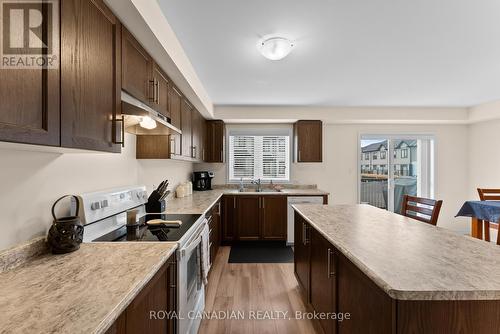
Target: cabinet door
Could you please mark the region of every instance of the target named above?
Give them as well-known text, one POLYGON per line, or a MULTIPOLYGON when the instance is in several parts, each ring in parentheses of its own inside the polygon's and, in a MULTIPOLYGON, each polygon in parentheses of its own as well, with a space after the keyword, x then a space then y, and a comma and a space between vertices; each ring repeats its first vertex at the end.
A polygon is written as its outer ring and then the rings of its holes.
POLYGON ((210 238, 210 261, 212 264, 215 260, 220 244, 221 223, 220 206, 221 204, 219 200, 214 206, 211 210, 210 238))
MULTIPOLYGON (((311 304, 316 312, 323 313, 331 313, 336 312, 335 283, 335 260, 334 249, 328 241, 318 232, 314 229, 311 229, 311 245, 310 268, 310 296, 311 304)), ((325 334, 331 334, 336 332, 336 322, 332 319, 320 319, 320 324, 325 334)))
POLYGON ((287 224, 287 197, 280 195, 274 196, 270 195, 268 196, 262 196, 262 238, 270 240, 286 240, 287 224))
POLYGON ((192 106, 188 103, 186 99, 182 99, 181 112, 182 110, 181 123, 181 132, 182 130, 181 141, 182 145, 181 150, 182 157, 193 158, 192 141, 192 106))
POLYGON ((131 95, 149 105, 152 103, 153 84, 152 75, 152 69, 153 63, 152 59, 128 30, 122 27, 122 88, 131 95))
POLYGON ((308 240, 309 226, 303 218, 297 213, 295 213, 294 222, 294 271, 297 279, 304 293, 307 302, 311 301, 310 300, 309 288, 310 276, 310 240, 308 240))
MULTIPOLYGON (((396 301, 392 299, 358 268, 340 253, 337 255, 337 308, 338 312, 349 313, 354 317, 359 317, 362 321, 338 321, 338 333, 396 333, 394 314, 396 307, 396 301)), ((420 330, 412 333, 427 333, 420 330)))
POLYGON ((160 67, 155 63, 153 65, 153 98, 152 105, 154 109, 166 117, 170 119, 169 102, 169 86, 170 84, 169 79, 160 67))
MULTIPOLYGON (((178 312, 178 307, 177 270, 177 263, 175 259, 175 255, 172 255, 169 261, 166 274, 167 282, 168 294, 167 307, 167 311, 172 312, 178 312)), ((167 334, 173 334, 177 333, 177 320, 173 317, 167 320, 167 334)))
POLYGON ((225 130, 225 125, 223 121, 219 120, 210 120, 206 122, 205 156, 205 162, 217 162, 224 163, 224 152, 225 130))
POLYGON ((238 240, 260 240, 260 219, 261 201, 261 197, 252 195, 248 196, 240 195, 237 198, 237 227, 236 234, 238 240))
MULTIPOLYGON (((182 96, 180 92, 176 88, 173 84, 170 84, 168 88, 169 96, 169 112, 171 120, 171 124, 177 128, 181 130, 181 106, 182 96)), ((171 147, 170 151, 174 158, 177 156, 181 156, 182 152, 182 144, 181 135, 175 132, 171 134, 170 138, 171 142, 171 147)))
POLYGON ((229 242, 235 240, 235 234, 236 214, 236 196, 229 196, 225 195, 222 199, 222 238, 224 242, 229 242))
POLYGON ((120 145, 114 144, 113 131, 113 120, 120 112, 121 102, 120 68, 121 70, 120 26, 119 22, 101 0, 70 0, 61 2, 61 141, 61 145, 65 147, 115 152, 121 151, 120 145))
POLYGON ((204 124, 204 119, 200 113, 196 109, 192 109, 192 135, 193 157, 198 161, 203 161, 204 151, 203 138, 204 140, 204 130, 203 132, 204 124))
MULTIPOLYGON (((59 64, 52 69, 32 68, 10 68, 0 69, 0 140, 14 142, 58 146, 60 145, 60 111, 59 107, 60 87, 60 78, 59 64)), ((59 38, 53 38, 52 43, 54 55, 59 62, 60 56, 59 51, 60 47, 59 38)), ((42 20, 42 31, 46 31, 48 20, 42 20)))
POLYGON ((182 95, 178 89, 174 86, 172 84, 168 86, 169 94, 169 111, 172 125, 179 129, 181 129, 181 105, 182 95))
POLYGON ((167 310, 169 305, 168 298, 169 290, 167 272, 167 267, 164 266, 152 279, 148 284, 131 303, 126 311, 126 333, 134 334, 137 333, 149 333, 153 334, 160 333, 167 333, 168 323, 168 319, 150 319, 150 311, 167 310))
POLYGON ((295 148, 295 160, 298 162, 322 162, 322 121, 306 121, 304 120, 296 122, 294 126, 295 148))

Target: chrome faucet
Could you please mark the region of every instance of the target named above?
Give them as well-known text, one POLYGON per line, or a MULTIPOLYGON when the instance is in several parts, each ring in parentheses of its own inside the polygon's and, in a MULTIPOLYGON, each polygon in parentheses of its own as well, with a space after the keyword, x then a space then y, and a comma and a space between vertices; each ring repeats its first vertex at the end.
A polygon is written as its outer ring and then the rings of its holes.
POLYGON ((257 180, 252 180, 251 182, 252 184, 256 184, 257 186, 257 190, 255 191, 260 192, 262 191, 261 179, 260 178, 256 181, 257 180))
POLYGON ((239 185, 239 192, 244 192, 244 189, 243 178, 240 178, 239 185))

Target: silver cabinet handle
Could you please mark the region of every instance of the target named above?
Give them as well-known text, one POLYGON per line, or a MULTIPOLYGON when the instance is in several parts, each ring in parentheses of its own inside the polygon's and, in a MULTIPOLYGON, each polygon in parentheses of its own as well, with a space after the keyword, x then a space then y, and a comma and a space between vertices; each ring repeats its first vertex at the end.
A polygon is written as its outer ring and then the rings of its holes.
POLYGON ((236 197, 233 197, 233 201, 234 209, 236 209, 236 197))
POLYGON ((223 152, 221 149, 220 154, 220 162, 223 162, 223 152))
POLYGON ((262 197, 262 209, 265 209, 265 199, 266 198, 262 197))
POLYGON ((327 277, 330 278, 334 277, 336 275, 335 268, 335 264, 334 262, 332 266, 332 260, 334 260, 334 253, 332 249, 330 248, 328 248, 328 270, 327 277))
POLYGON ((298 162, 301 162, 301 152, 302 151, 298 150, 298 162))
POLYGON ((157 79, 156 82, 156 88, 157 92, 156 97, 156 103, 159 104, 160 104, 159 100, 160 88, 160 83, 157 79))
POLYGON ((148 99, 153 102, 157 101, 156 100, 155 98, 156 93, 155 86, 155 80, 153 79, 154 80, 149 80, 150 87, 149 85, 147 91, 148 91, 147 96, 148 94, 148 99), (152 93, 153 93, 151 98, 151 86, 152 88, 152 93))
POLYGON ((196 158, 196 146, 191 146, 191 152, 192 150, 191 155, 192 158, 196 158))
POLYGON ((305 237, 306 231, 306 226, 303 222, 302 229, 302 241, 305 246, 306 244, 306 235, 305 237))
POLYGON ((308 245, 310 241, 310 240, 307 234, 308 234, 309 229, 310 231, 309 225, 308 227, 305 223, 304 225, 304 229, 305 243, 303 244, 308 245))
POLYGON ((170 146, 171 152, 171 154, 174 154, 175 156, 176 152, 175 153, 176 146, 175 141, 175 137, 171 136, 170 143, 171 141, 171 148, 170 146))
POLYGON ((330 278, 331 276, 331 250, 332 249, 328 248, 327 253, 327 277, 330 278))

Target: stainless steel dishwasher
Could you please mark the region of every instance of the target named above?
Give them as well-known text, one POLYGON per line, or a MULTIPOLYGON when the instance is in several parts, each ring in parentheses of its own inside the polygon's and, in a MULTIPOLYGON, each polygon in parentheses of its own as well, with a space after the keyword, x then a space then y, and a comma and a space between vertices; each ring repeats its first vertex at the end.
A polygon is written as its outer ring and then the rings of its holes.
POLYGON ((287 244, 291 246, 294 242, 294 211, 292 207, 293 204, 323 204, 323 196, 292 196, 288 198, 288 206, 287 229, 287 244))

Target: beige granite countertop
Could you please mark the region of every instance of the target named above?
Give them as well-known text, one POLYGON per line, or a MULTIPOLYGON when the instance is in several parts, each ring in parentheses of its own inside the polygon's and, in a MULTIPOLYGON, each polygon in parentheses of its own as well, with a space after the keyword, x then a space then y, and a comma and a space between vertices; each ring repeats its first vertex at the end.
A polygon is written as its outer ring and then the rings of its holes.
POLYGON ((367 205, 345 205, 327 206, 310 204, 312 205, 294 205, 295 209, 341 252, 391 297, 400 300, 500 300, 500 246, 458 234, 449 230, 427 224, 367 205))
POLYGON ((224 194, 231 195, 281 195, 286 196, 290 195, 305 196, 320 196, 329 195, 329 193, 315 188, 285 188, 278 192, 274 192, 267 191, 259 192, 251 191, 248 189, 244 192, 240 192, 236 189, 231 187, 225 188, 218 187, 208 191, 193 191, 192 195, 183 198, 169 197, 167 204, 166 213, 173 214, 203 214, 215 204, 224 194))
POLYGON ((84 243, 78 251, 62 255, 45 254, 35 257, 16 267, 0 273, 0 333, 101 333, 105 332, 173 253, 177 247, 175 243, 155 242, 125 243, 84 243))

